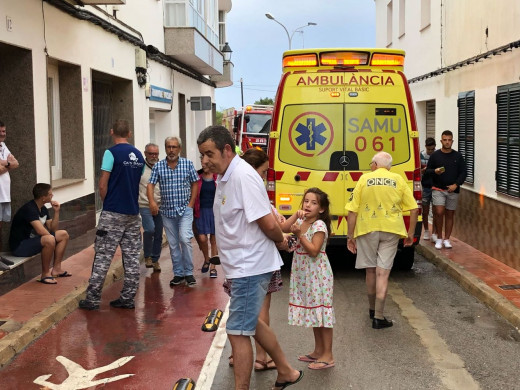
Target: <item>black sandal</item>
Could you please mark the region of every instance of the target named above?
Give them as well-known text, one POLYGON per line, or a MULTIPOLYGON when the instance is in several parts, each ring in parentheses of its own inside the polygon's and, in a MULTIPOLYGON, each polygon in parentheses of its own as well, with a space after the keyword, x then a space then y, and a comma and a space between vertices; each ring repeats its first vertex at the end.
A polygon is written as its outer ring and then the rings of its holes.
POLYGON ((210 265, 210 262, 204 262, 203 267, 202 265, 201 272, 203 273, 207 273, 209 269, 210 265))

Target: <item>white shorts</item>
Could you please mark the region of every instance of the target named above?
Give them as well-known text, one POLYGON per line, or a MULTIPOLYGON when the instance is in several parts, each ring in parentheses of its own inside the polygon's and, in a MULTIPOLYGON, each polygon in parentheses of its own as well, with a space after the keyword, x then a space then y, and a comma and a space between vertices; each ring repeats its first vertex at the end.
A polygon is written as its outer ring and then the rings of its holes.
POLYGON ((357 254, 355 267, 358 269, 369 268, 373 268, 377 267, 389 270, 392 268, 397 249, 400 236, 393 233, 376 231, 356 237, 357 254))
POLYGON ((9 202, 4 202, 0 203, 0 221, 3 222, 10 222, 11 218, 11 203, 9 202))

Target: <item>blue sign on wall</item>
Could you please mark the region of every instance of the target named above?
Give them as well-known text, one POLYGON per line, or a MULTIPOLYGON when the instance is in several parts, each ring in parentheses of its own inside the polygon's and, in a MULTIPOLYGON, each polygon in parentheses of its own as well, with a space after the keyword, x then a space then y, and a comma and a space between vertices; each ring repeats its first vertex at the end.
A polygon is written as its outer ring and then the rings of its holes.
POLYGON ((173 95, 171 90, 165 89, 157 86, 151 85, 150 86, 150 97, 149 99, 153 101, 157 101, 165 103, 169 103, 171 104, 173 100, 173 95))

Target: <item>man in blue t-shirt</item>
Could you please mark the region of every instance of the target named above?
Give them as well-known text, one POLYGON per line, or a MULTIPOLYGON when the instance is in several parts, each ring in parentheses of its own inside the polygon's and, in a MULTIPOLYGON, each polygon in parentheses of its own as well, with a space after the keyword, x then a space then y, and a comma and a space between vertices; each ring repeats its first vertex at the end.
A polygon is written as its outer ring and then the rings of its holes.
POLYGON ((103 206, 96 233, 94 262, 85 300, 79 301, 79 307, 83 309, 92 310, 98 309, 101 298, 101 292, 110 264, 118 245, 121 247, 124 270, 124 284, 119 298, 109 303, 112 307, 131 309, 135 308, 134 299, 138 288, 140 272, 139 263, 139 256, 141 248, 141 238, 138 199, 140 179, 144 169, 145 161, 140 151, 128 143, 128 139, 131 135, 128 122, 124 120, 117 120, 110 131, 115 145, 105 151, 101 167, 102 172, 99 181, 99 191, 103 206))

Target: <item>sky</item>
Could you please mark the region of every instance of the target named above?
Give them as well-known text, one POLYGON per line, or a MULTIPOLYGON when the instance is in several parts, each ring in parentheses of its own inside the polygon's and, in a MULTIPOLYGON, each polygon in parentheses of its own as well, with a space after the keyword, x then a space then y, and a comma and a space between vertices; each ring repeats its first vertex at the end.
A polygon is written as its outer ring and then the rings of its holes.
POLYGON ((215 94, 217 110, 241 106, 241 77, 243 82, 244 105, 251 104, 260 99, 268 97, 274 99, 277 86, 281 76, 282 53, 289 49, 289 40, 283 27, 274 21, 267 18, 265 14, 270 13, 288 29, 290 35, 298 28, 310 22, 318 23, 316 26, 308 26, 302 29, 303 33, 295 32, 291 41, 292 49, 339 47, 375 47, 375 0, 262 0, 258 1, 248 0, 232 0, 232 10, 227 14, 226 27, 226 36, 229 45, 233 51, 231 61, 234 65, 233 74, 233 85, 225 88, 217 88, 215 94))

